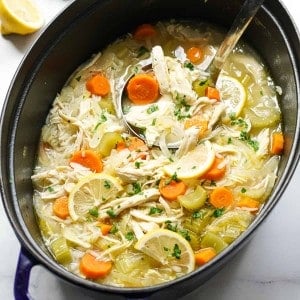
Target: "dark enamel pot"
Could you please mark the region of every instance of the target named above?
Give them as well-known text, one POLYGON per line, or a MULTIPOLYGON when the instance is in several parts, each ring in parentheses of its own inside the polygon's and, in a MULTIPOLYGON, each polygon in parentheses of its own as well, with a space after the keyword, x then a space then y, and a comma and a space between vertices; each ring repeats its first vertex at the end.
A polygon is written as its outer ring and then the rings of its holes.
POLYGON ((198 0, 87 0, 72 2, 41 34, 20 65, 8 91, 1 117, 1 191, 5 209, 12 226, 22 246, 15 284, 15 299, 26 299, 26 292, 30 270, 34 264, 42 265, 64 280, 86 289, 91 293, 116 295, 128 298, 158 298, 175 299, 192 291, 210 278, 242 248, 272 210, 283 194, 293 174, 299 159, 300 149, 299 76, 298 72, 300 65, 300 49, 299 36, 294 24, 285 8, 279 0, 266 0, 247 30, 243 38, 258 51, 265 61, 277 85, 282 86, 283 92, 280 101, 283 117, 285 141, 284 153, 280 164, 278 180, 269 200, 248 230, 242 235, 213 261, 191 273, 168 283, 146 288, 122 288, 100 285, 83 279, 65 270, 55 262, 44 245, 35 218, 32 202, 33 189, 31 180, 41 128, 44 123, 52 102, 56 94, 62 87, 72 72, 82 63, 122 34, 132 30, 137 24, 172 18, 194 18, 223 26, 228 28, 240 7, 242 1, 198 0))

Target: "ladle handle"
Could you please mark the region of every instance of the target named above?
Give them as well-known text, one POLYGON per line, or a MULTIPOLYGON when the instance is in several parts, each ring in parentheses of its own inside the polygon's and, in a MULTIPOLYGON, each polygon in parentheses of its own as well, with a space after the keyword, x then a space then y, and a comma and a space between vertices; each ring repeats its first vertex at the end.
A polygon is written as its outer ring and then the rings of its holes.
POLYGON ((236 45, 240 38, 255 15, 261 6, 264 0, 246 0, 242 6, 239 12, 235 18, 232 25, 225 38, 218 49, 210 67, 210 76, 214 84, 215 83, 222 68, 228 56, 236 45))

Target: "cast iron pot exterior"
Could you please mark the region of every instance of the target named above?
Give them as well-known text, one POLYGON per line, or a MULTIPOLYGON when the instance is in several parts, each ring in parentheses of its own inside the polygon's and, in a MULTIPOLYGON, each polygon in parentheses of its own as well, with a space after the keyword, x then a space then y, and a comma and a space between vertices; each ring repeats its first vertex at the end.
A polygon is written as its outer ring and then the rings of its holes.
POLYGON ((67 271, 56 263, 44 245, 37 225, 32 203, 32 183, 30 178, 34 167, 40 133, 53 100, 71 74, 78 66, 118 37, 134 28, 137 24, 172 18, 192 18, 229 27, 242 2, 238 0, 187 0, 183 1, 169 0, 86 0, 84 1, 73 1, 41 34, 20 65, 8 91, 1 118, 1 191, 5 209, 12 226, 22 246, 23 251, 30 257, 31 261, 42 265, 60 277, 69 282, 85 288, 94 293, 107 293, 126 297, 177 298, 192 291, 211 277, 247 242, 281 197, 290 180, 298 162, 300 150, 299 143, 299 82, 298 73, 300 62, 300 52, 299 35, 291 18, 279 0, 266 0, 262 7, 246 32, 244 39, 258 51, 266 62, 275 81, 284 90, 280 100, 284 123, 285 147, 279 170, 279 177, 272 194, 266 205, 247 231, 242 235, 213 261, 191 273, 168 283, 146 288, 122 288, 100 285, 83 279, 67 271))

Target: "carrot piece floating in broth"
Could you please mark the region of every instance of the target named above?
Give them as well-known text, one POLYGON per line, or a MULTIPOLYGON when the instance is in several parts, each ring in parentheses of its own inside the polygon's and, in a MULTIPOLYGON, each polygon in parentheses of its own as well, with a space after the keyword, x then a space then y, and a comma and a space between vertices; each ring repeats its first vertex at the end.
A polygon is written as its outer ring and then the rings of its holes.
POLYGON ((58 217, 62 219, 66 219, 69 215, 68 202, 68 197, 64 196, 63 196, 56 199, 53 204, 53 213, 58 217))
POLYGON ((215 257, 217 253, 215 249, 211 247, 209 247, 201 249, 195 253, 195 261, 197 265, 203 265, 215 257))
POLYGON ((89 253, 85 253, 83 257, 81 259, 79 267, 80 268, 80 272, 86 276, 87 278, 92 279, 102 278, 106 276, 110 272, 112 267, 112 263, 107 261, 101 261, 96 259, 93 255, 89 253))
POLYGON ((187 129, 193 126, 195 126, 199 128, 199 132, 198 137, 201 138, 205 136, 207 132, 208 128, 208 121, 204 119, 200 116, 198 115, 196 115, 192 117, 188 119, 187 118, 184 124, 184 128, 187 129))
POLYGON ((187 57, 192 63, 197 64, 201 63, 202 62, 204 57, 204 53, 202 49, 199 47, 192 47, 188 49, 186 55, 187 53, 187 57))
POLYGON ((103 223, 100 224, 100 229, 103 235, 107 235, 110 231, 112 229, 112 225, 103 223))
POLYGON ((205 96, 211 99, 220 100, 220 94, 218 89, 213 87, 208 86, 207 88, 206 86, 205 95, 205 96))
POLYGON ((284 145, 284 138, 282 133, 280 132, 274 132, 272 135, 271 145, 271 149, 270 150, 271 154, 278 155, 282 153, 284 145))
POLYGON ((214 189, 210 195, 210 199, 209 200, 212 205, 217 208, 222 208, 230 206, 233 202, 234 199, 232 191, 225 187, 218 187, 214 189))
POLYGON ((103 97, 110 93, 110 85, 109 81, 105 76, 98 74, 97 74, 92 77, 86 82, 86 87, 88 91, 95 95, 101 96, 103 97))
POLYGON ((137 74, 129 80, 127 87, 127 91, 128 97, 132 102, 138 105, 151 103, 157 100, 159 95, 159 86, 158 82, 154 76, 149 74, 137 74))
POLYGON ((226 170, 226 167, 224 163, 224 158, 219 157, 215 157, 215 159, 212 166, 211 167, 201 178, 203 179, 212 180, 218 180, 222 178, 225 174, 226 170))
POLYGON ((156 30, 154 26, 150 24, 143 24, 139 26, 138 26, 134 32, 133 34, 133 38, 136 40, 141 41, 154 36, 155 34, 156 36, 156 30))
POLYGON ((160 182, 159 186, 159 190, 162 196, 166 199, 170 201, 174 201, 177 200, 177 197, 186 193, 187 188, 186 184, 182 181, 179 181, 171 179, 162 179, 160 182))
POLYGON ((73 155, 70 160, 70 162, 77 163, 92 170, 93 171, 97 172, 101 172, 103 169, 103 163, 100 156, 95 152, 92 150, 79 150, 81 151, 76 151, 73 155))
POLYGON ((246 196, 243 196, 245 197, 241 197, 243 198, 237 202, 237 206, 240 207, 250 208, 256 211, 257 210, 259 209, 260 203, 260 202, 256 200, 246 196))
POLYGON ((128 142, 128 149, 131 151, 146 151, 149 149, 143 140, 136 137, 129 137, 128 142))

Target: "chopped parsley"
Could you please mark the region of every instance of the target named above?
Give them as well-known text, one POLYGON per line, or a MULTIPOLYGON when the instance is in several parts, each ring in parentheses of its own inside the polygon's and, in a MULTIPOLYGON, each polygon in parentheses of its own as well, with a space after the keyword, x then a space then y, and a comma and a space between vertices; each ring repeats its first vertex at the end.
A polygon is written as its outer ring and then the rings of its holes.
POLYGON ((227 142, 228 144, 232 144, 232 139, 233 138, 229 137, 227 142))
POLYGON ((154 112, 159 110, 159 109, 158 105, 154 104, 154 105, 149 106, 146 111, 149 115, 150 114, 154 113, 154 112))
POLYGON ((217 218, 223 215, 225 209, 223 208, 218 208, 214 210, 213 215, 213 216, 217 218))
POLYGON ((125 238, 129 241, 133 240, 135 236, 133 232, 128 232, 125 234, 125 238))
POLYGON ((192 218, 195 219, 199 219, 197 218, 202 219, 203 219, 204 215, 203 211, 197 211, 192 213, 192 218))
POLYGON ((114 218, 116 217, 116 214, 112 208, 111 208, 105 212, 107 213, 109 217, 114 218))
POLYGON ((138 50, 137 56, 138 58, 142 56, 147 53, 149 53, 149 51, 145 46, 141 46, 138 50))
POLYGON ((136 182, 135 182, 133 183, 132 184, 132 193, 133 195, 138 194, 142 191, 142 189, 140 183, 136 182))
POLYGON ((248 125, 245 120, 241 118, 236 119, 232 119, 231 117, 231 125, 245 128, 246 130, 248 127, 248 125))
POLYGON ((111 187, 111 183, 109 181, 105 180, 104 182, 104 186, 106 189, 110 189, 111 187))
POLYGON ((139 169, 142 163, 143 162, 137 161, 135 162, 135 166, 138 170, 139 169))
POLYGON ((52 192, 54 192, 54 188, 51 186, 50 185, 47 189, 47 191, 51 193, 52 192))
POLYGON ((187 241, 191 241, 191 238, 189 232, 185 229, 181 229, 183 230, 179 230, 178 233, 182 235, 187 241))
POLYGON ((153 215, 162 213, 163 209, 156 207, 150 207, 149 214, 149 215, 153 215))
POLYGON ((112 234, 114 234, 118 232, 118 228, 117 228, 116 224, 113 224, 111 229, 110 232, 112 234))
POLYGON ((157 125, 156 124, 157 119, 155 117, 152 121, 151 125, 153 126, 157 125))
POLYGON ((165 223, 166 225, 166 229, 170 230, 171 231, 177 232, 177 226, 179 225, 175 224, 171 224, 173 223, 169 220, 168 219, 165 223))
POLYGON ((176 171, 169 179, 165 180, 165 185, 167 185, 171 184, 172 181, 179 182, 180 181, 177 176, 177 175, 176 171))
POLYGON ((76 76, 76 80, 79 82, 81 78, 81 76, 78 76, 77 78, 76 76))
POLYGON ((178 245, 179 244, 175 244, 173 248, 172 257, 176 257, 174 258, 179 259, 181 258, 181 251, 178 245))
POLYGON ((96 129, 103 123, 107 121, 107 118, 103 112, 100 116, 100 118, 94 129, 94 130, 98 130, 96 129))
POLYGON ((96 207, 91 209, 90 208, 89 213, 90 215, 96 218, 99 216, 98 208, 96 207))
POLYGON ((208 80, 202 80, 199 82, 199 86, 203 86, 207 84, 208 80))
POLYGON ((192 72, 194 69, 194 65, 190 62, 185 62, 184 65, 184 67, 190 69, 192 72))
POLYGON ((239 139, 246 142, 250 147, 252 147, 254 151, 257 151, 259 149, 259 145, 258 141, 252 140, 249 133, 245 131, 241 131, 240 134, 240 135, 239 139))
POLYGON ((191 106, 190 105, 186 103, 186 96, 180 97, 182 96, 178 95, 176 96, 176 100, 174 114, 177 118, 178 121, 182 120, 186 118, 190 118, 191 116, 189 112, 191 106))
POLYGON ((241 191, 241 193, 246 193, 247 190, 244 188, 242 188, 241 191))

